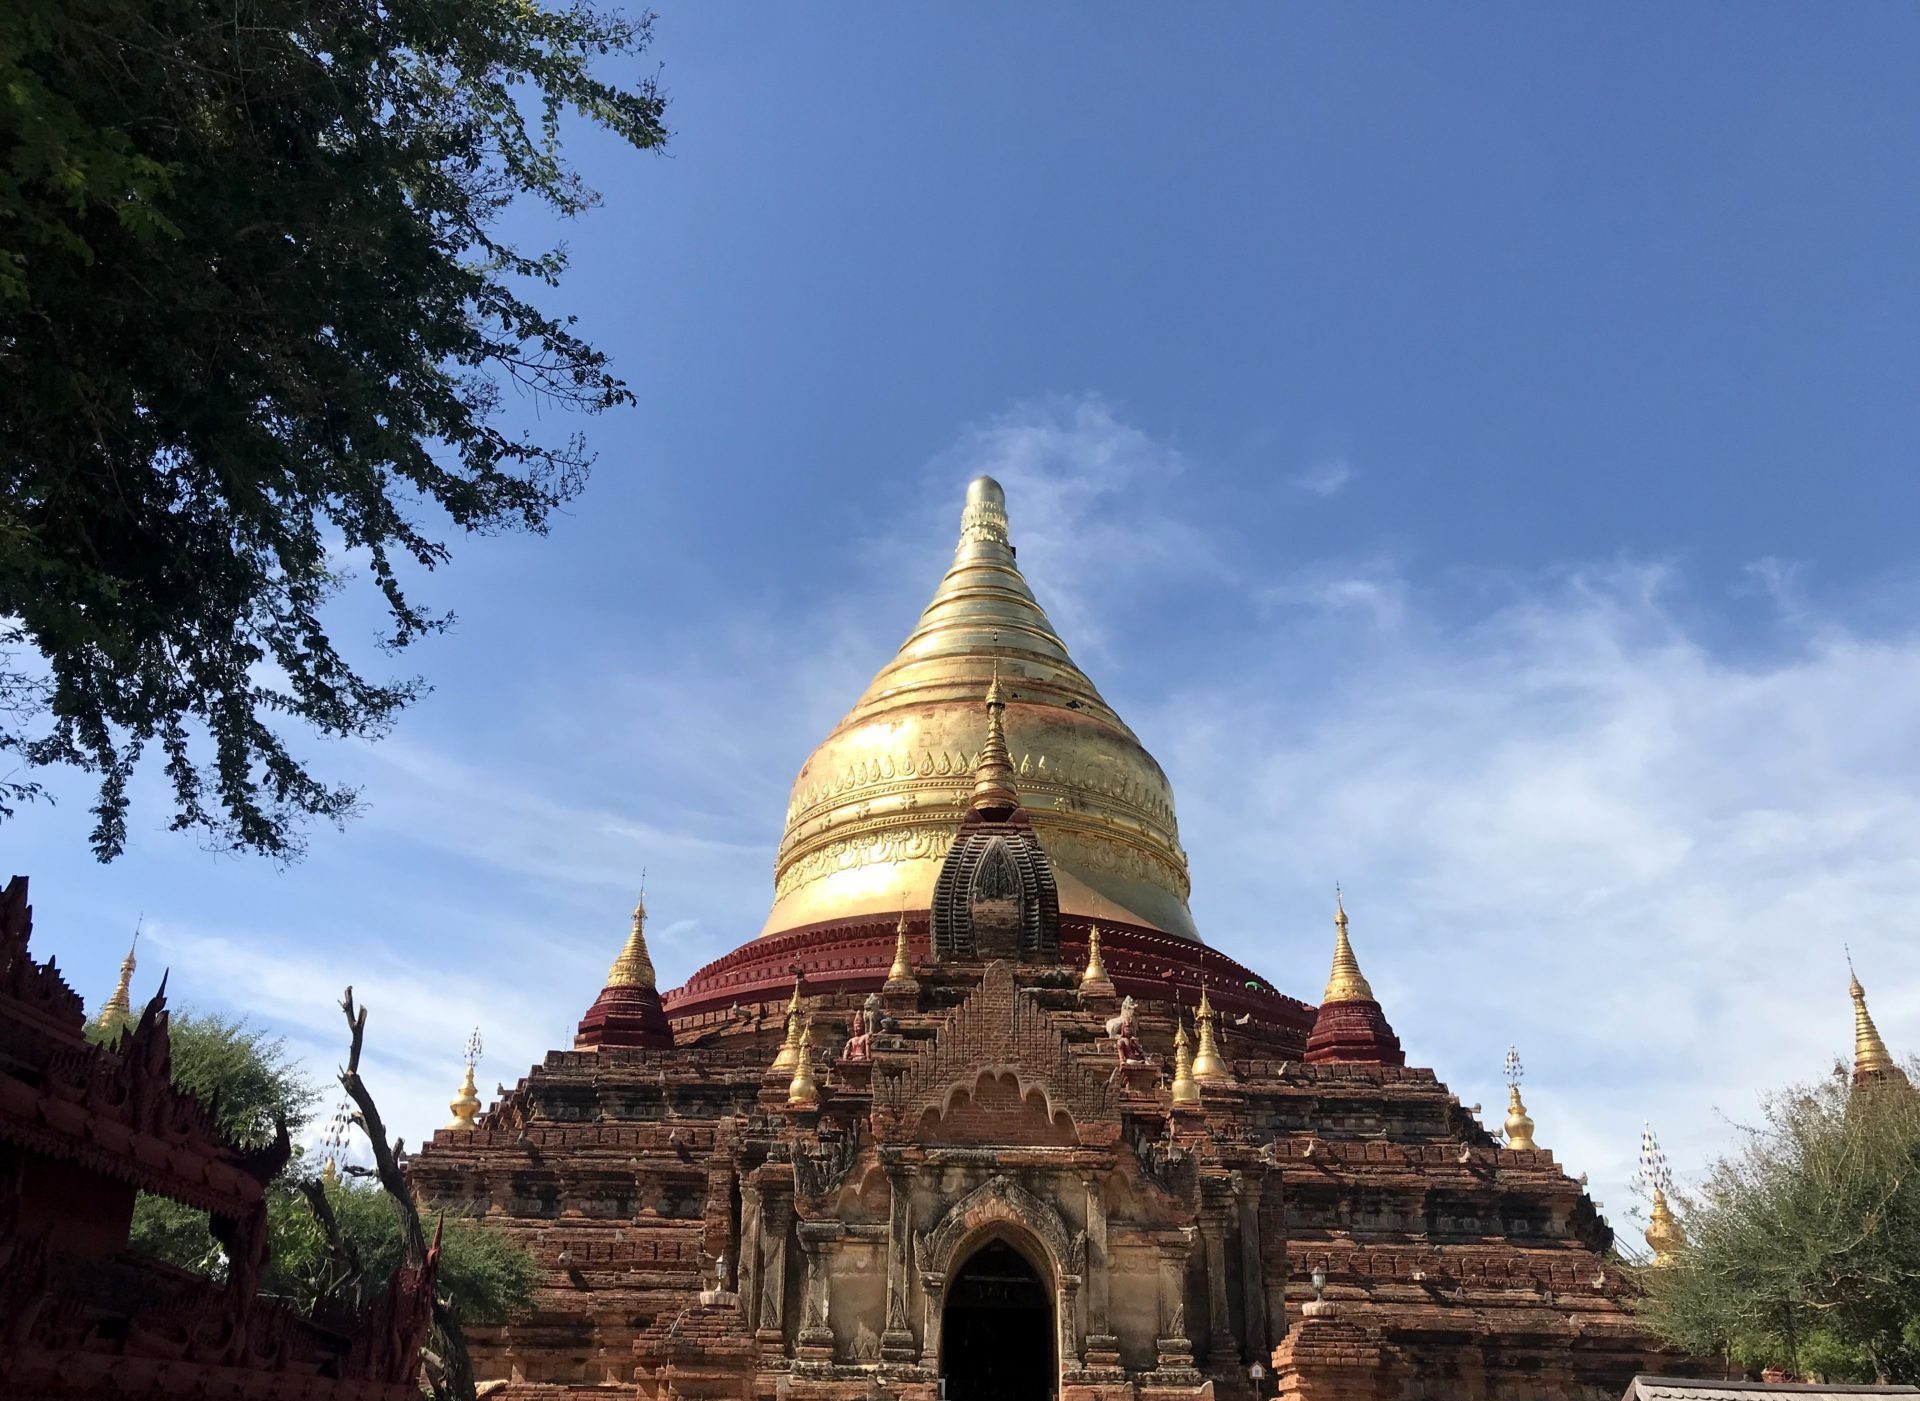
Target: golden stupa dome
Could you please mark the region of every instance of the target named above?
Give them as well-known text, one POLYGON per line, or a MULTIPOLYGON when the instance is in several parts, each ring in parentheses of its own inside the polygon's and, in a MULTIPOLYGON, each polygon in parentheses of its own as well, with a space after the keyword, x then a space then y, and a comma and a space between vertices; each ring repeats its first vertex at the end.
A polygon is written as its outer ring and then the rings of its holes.
POLYGON ((1010 543, 1004 491, 991 477, 978 477, 968 487, 955 559, 913 631, 848 714, 806 761, 796 781, 776 861, 775 901, 762 933, 772 935, 832 920, 929 909, 936 876, 972 794, 974 762, 988 729, 984 697, 997 676, 1005 700, 1004 729, 1019 797, 1055 867, 1062 914, 1139 925, 1198 939, 1187 902, 1189 879, 1169 784, 1160 767, 1073 661, 1021 574, 1010 543))

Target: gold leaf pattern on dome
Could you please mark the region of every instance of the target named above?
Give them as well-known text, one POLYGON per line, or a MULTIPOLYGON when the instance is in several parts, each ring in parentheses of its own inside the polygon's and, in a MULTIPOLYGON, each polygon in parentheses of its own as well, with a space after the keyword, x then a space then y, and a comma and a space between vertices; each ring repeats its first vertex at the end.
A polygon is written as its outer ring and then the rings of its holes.
POLYGON ((1189 938, 1198 937, 1186 906, 1188 873, 1166 776, 1069 655, 1018 568, 1008 534, 1005 493, 988 477, 970 484, 954 561, 905 643, 801 770, 793 789, 775 868, 775 904, 762 933, 771 934, 839 918, 870 917, 928 905, 936 872, 930 858, 943 854, 971 798, 971 780, 987 728, 980 701, 997 668, 1005 695, 1004 730, 1023 805, 1062 878, 1062 913, 1140 924, 1189 938))
MULTIPOLYGON (((923 751, 918 761, 909 754, 886 758, 882 767, 865 760, 826 781, 796 791, 786 813, 790 827, 802 826, 815 808, 831 809, 839 799, 858 789, 886 783, 909 784, 912 777, 948 777, 971 772, 978 758, 968 753, 923 751)), ((1017 767, 1023 776, 1034 778, 1043 790, 1050 784, 1107 796, 1134 808, 1142 809, 1151 817, 1170 824, 1174 817, 1170 796, 1125 777, 1093 771, 1076 771, 1042 753, 1023 752, 1017 767)))

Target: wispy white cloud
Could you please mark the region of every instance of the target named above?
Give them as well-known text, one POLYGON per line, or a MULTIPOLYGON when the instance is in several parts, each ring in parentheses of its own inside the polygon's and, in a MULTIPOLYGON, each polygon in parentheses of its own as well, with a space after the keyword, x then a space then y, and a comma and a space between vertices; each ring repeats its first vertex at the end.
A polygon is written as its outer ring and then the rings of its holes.
POLYGON ((1290 478, 1291 484, 1300 490, 1314 496, 1325 498, 1332 497, 1344 489, 1356 476, 1355 470, 1348 461, 1342 458, 1330 458, 1317 463, 1290 478))
MULTIPOLYGON (((278 1035, 322 1094, 318 1113, 304 1135, 310 1148, 320 1141, 331 1105, 342 1097, 333 1076, 346 1057, 348 1034, 339 999, 350 981, 358 1005, 370 1010, 361 1070, 392 1132, 415 1144, 448 1119, 446 1105, 457 1085, 458 1049, 482 1009, 498 1003, 500 981, 493 969, 438 948, 403 954, 400 945, 312 944, 275 929, 207 930, 164 923, 146 930, 144 955, 178 970, 169 993, 174 1005, 225 1008, 278 1035)), ((488 1020, 486 1066, 512 1081, 544 1054, 579 1016, 574 990, 541 959, 525 959, 511 979, 515 1015, 488 1020)))
POLYGON ((1278 581, 1258 587, 1254 592, 1255 603, 1268 615, 1299 609, 1340 621, 1357 619, 1375 629, 1392 629, 1402 623, 1407 608, 1406 583, 1390 565, 1381 561, 1350 563, 1319 561, 1278 581))
POLYGON ((1539 1135, 1620 1208, 1642 1116, 1655 1120, 1684 1175, 1729 1139, 1725 1116, 1749 1117, 1757 1091, 1821 1073, 1851 1044, 1841 941, 1852 939, 1884 1026, 1906 1045, 1920 1040, 1920 953, 1907 929, 1920 887, 1920 735, 1907 700, 1920 684, 1920 636, 1857 636, 1838 619, 1773 632, 1764 657, 1722 655, 1696 628, 1699 601, 1669 567, 1618 563, 1505 581, 1505 601, 1454 623, 1444 590, 1403 584, 1404 625, 1352 649, 1308 651, 1284 616, 1214 677, 1195 679, 1168 698, 1157 727, 1178 737, 1162 758, 1178 786, 1202 929, 1215 941, 1311 996, 1328 952, 1324 905, 1334 880, 1345 881, 1362 961, 1413 1055, 1498 1116, 1500 1054, 1511 1040, 1526 1054, 1539 1135))

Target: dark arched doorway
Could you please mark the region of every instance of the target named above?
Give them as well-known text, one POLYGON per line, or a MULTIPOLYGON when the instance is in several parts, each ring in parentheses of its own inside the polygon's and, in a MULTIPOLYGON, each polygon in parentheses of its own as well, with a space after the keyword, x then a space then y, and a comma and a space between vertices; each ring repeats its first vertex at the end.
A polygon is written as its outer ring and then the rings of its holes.
POLYGON ((941 1349, 947 1401, 1044 1401, 1055 1394, 1057 1374, 1054 1353, 1053 1308, 1048 1287, 1030 1262, 1003 1239, 986 1243, 965 1262, 948 1287, 941 1331, 941 1349))

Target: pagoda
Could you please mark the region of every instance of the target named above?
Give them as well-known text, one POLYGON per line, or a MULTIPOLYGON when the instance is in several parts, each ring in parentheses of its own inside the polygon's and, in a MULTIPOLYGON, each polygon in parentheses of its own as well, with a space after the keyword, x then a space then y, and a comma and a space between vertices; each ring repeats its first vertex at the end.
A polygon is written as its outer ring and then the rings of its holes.
POLYGON ((555 1050, 469 1124, 437 1134, 409 1165, 423 1199, 470 1211, 529 1246, 544 1274, 531 1317, 473 1334, 474 1365, 517 1397, 609 1396, 1110 1401, 1237 1398, 1613 1401, 1636 1375, 1675 1366, 1627 1311, 1632 1287, 1594 1203, 1525 1125, 1504 1143, 1402 1047, 1358 962, 1343 900, 1335 903, 1331 975, 1317 1005, 1207 945, 1188 908, 1189 874, 1168 777, 1072 658, 1019 570, 1002 487, 984 476, 968 486, 954 561, 898 653, 799 770, 777 852, 770 912, 760 933, 672 989, 656 989, 639 918, 571 1048, 555 1050))

